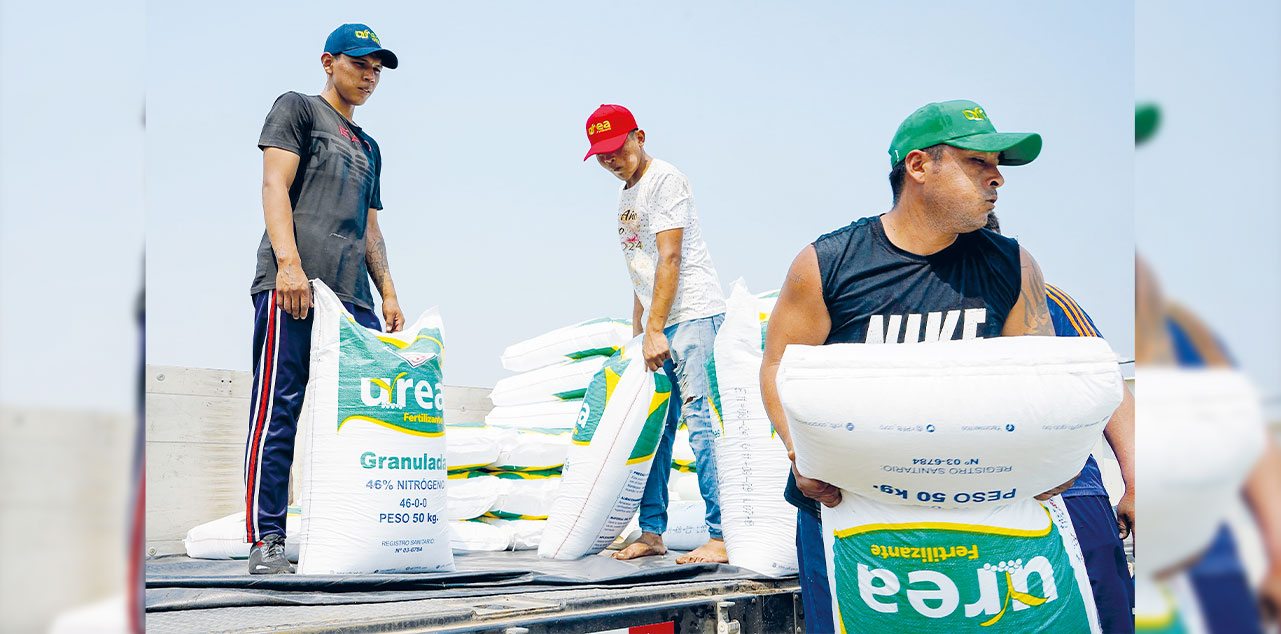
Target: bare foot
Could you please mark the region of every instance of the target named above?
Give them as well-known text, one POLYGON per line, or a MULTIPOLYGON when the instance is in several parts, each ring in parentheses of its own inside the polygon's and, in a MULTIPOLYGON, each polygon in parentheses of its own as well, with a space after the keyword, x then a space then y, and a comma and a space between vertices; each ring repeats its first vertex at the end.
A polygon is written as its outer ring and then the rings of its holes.
POLYGON ((727 553, 724 540, 722 539, 710 539, 707 543, 692 551, 676 559, 678 564, 693 563, 728 563, 727 553))
POLYGON ((664 555, 667 551, 660 535, 654 533, 644 532, 636 541, 613 555, 614 559, 627 560, 647 556, 664 555))

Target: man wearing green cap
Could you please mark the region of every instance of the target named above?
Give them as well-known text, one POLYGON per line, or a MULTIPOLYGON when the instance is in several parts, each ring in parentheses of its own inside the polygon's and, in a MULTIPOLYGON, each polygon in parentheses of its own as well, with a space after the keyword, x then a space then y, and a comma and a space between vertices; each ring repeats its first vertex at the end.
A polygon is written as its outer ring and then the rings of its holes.
MULTIPOLYGON (((798 508, 797 549, 807 632, 835 632, 825 566, 818 503, 833 507, 841 501, 840 489, 797 472, 787 418, 779 400, 775 379, 784 348, 789 344, 892 343, 1021 335, 1054 335, 1041 272, 1033 257, 1013 240, 983 229, 1004 179, 998 166, 1027 164, 1036 158, 1043 142, 1037 133, 997 133, 984 109, 969 100, 927 104, 910 115, 899 127, 890 145, 892 209, 880 216, 867 217, 820 237, 802 250, 791 265, 770 320, 761 371, 762 395, 769 417, 793 460, 785 497, 798 508), (927 314, 955 312, 941 329, 922 328, 927 314)), ((1037 497, 1047 498, 1069 487, 1070 483, 1037 497)))

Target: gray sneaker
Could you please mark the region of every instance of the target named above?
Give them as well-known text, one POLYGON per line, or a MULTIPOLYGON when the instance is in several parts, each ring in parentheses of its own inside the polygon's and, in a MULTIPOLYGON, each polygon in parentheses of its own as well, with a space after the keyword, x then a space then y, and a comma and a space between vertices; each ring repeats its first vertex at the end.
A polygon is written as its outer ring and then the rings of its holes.
POLYGON ((248 570, 250 574, 265 574, 294 573, 295 569, 285 557, 285 539, 282 535, 274 533, 266 535, 263 539, 252 546, 249 557, 248 570))

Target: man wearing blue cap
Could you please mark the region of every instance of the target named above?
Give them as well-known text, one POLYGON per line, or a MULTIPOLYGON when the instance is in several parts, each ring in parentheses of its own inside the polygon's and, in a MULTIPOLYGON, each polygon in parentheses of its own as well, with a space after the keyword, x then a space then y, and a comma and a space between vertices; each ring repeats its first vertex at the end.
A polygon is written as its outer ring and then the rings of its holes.
MULTIPOLYGON (((770 319, 761 368, 762 398, 771 421, 793 461, 785 496, 798 509, 797 547, 801 592, 807 632, 836 632, 823 548, 819 503, 831 507, 841 502, 842 492, 830 484, 807 477, 797 470, 787 419, 774 384, 784 350, 788 344, 819 345, 838 343, 889 344, 1020 335, 1054 336, 1041 270, 1031 255, 1015 241, 983 229, 1005 179, 999 167, 1028 164, 1038 156, 1043 140, 1035 133, 998 133, 983 108, 973 102, 960 100, 928 104, 914 111, 899 127, 890 145, 892 209, 884 214, 861 218, 808 244, 793 261, 770 319), (956 314, 940 330, 931 330, 925 315, 956 314)), ((1043 499, 1066 490, 1070 483, 1037 497, 1043 499)))
POLYGON ((284 553, 286 504, 295 433, 308 378, 311 325, 311 279, 319 279, 331 288, 361 325, 380 330, 369 287, 371 276, 382 298, 382 310, 388 332, 396 332, 405 324, 389 271, 385 244, 379 227, 381 154, 377 143, 353 121, 355 107, 364 104, 377 86, 382 69, 398 67, 397 55, 382 47, 377 35, 364 24, 344 24, 329 34, 320 61, 328 78, 320 96, 288 92, 279 97, 267 117, 257 145, 263 150, 263 205, 266 228, 258 249, 256 273, 250 290, 255 310, 253 381, 244 471, 246 486, 246 539, 251 545, 248 570, 252 575, 294 572, 284 553))

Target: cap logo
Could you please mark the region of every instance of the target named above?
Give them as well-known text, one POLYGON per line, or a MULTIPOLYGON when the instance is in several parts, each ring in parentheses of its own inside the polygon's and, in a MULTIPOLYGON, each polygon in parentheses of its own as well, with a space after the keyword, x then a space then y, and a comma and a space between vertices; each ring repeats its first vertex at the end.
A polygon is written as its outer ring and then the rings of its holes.
POLYGON ((361 39, 372 39, 376 44, 381 45, 376 35, 370 30, 364 30, 354 31, 354 36, 361 39))
POLYGON ((985 114, 981 107, 962 111, 963 116, 968 120, 974 121, 985 120, 985 114))
POLYGON ((589 125, 587 129, 589 136, 591 136, 599 132, 611 131, 611 125, 609 121, 604 121, 589 125))

